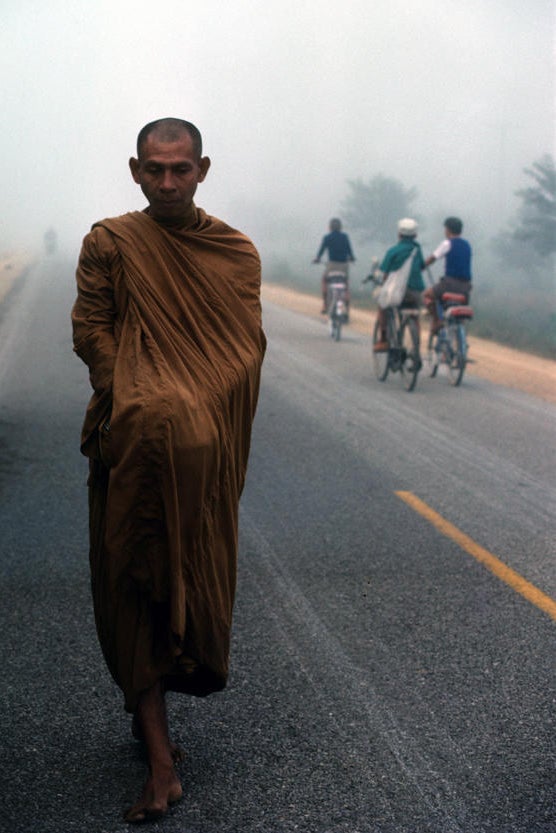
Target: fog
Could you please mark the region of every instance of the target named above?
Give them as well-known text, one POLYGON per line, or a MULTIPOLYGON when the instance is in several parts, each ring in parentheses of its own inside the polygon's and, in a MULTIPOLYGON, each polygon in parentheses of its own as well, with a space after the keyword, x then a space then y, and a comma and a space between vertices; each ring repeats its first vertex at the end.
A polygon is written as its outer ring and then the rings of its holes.
POLYGON ((468 0, 464 3, 447 0, 349 0, 343 4, 302 0, 206 0, 202 3, 172 0, 159 4, 142 0, 2 0, 1 62, 3 118, 2 153, 2 223, 0 249, 40 243, 44 229, 52 224, 70 252, 96 219, 144 207, 144 199, 126 169, 140 126, 153 119, 171 114, 197 123, 213 166, 197 197, 198 205, 251 233, 265 257, 288 251, 312 258, 330 217, 340 211, 348 180, 382 173, 418 190, 415 208, 426 219, 426 239, 435 244, 442 233, 437 221, 447 212, 461 215, 476 235, 495 233, 516 210, 515 190, 524 185, 522 169, 555 148, 555 3, 551 0, 468 0))

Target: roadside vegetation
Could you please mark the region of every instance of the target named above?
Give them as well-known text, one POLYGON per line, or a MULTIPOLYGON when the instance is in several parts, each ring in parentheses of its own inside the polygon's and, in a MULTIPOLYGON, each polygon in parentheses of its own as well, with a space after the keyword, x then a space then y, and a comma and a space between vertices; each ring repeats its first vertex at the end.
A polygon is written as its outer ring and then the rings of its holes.
MULTIPOLYGON (((465 218, 464 236, 468 236, 474 250, 474 273, 476 277, 471 302, 476 313, 469 330, 477 335, 549 358, 556 358, 556 170, 553 157, 546 154, 524 171, 525 183, 516 193, 520 201, 518 211, 508 226, 489 238, 465 218)), ((338 212, 356 247, 357 262, 351 268, 351 291, 354 304, 368 309, 374 305, 369 288, 360 285, 369 270, 372 256, 382 257, 387 247, 394 243, 392 232, 399 218, 412 215, 431 238, 430 226, 415 206, 418 194, 415 188, 407 188, 396 179, 378 175, 366 183, 360 179, 348 181, 348 192, 338 212)), ((322 267, 307 267, 317 241, 311 241, 309 250, 304 239, 303 254, 290 245, 288 257, 264 257, 264 279, 319 296, 322 267)), ((443 221, 435 217, 435 241, 443 221)), ((434 279, 441 275, 435 271, 434 279)))

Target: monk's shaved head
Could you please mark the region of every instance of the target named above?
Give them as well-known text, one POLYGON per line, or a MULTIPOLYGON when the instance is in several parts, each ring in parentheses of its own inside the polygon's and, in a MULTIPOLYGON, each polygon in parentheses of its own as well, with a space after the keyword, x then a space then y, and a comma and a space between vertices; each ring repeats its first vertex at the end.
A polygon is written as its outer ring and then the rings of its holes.
POLYGON ((137 143, 137 151, 138 159, 141 159, 142 150, 149 136, 154 135, 158 141, 165 142, 173 142, 178 141, 185 134, 189 135, 193 143, 194 152, 199 160, 202 156, 202 139, 201 134, 197 127, 188 121, 169 117, 156 120, 145 125, 138 134, 137 143))

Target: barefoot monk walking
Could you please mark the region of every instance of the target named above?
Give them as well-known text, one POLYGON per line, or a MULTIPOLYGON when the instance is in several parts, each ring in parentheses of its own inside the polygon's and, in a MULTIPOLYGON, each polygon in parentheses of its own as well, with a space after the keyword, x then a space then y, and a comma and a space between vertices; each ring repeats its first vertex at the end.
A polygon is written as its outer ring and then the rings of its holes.
POLYGON ((261 326, 259 257, 250 239, 197 207, 192 199, 210 166, 197 128, 189 122, 167 117, 146 125, 138 135, 137 156, 129 160, 132 177, 147 198, 148 208, 96 223, 84 240, 77 270, 77 295, 72 314, 75 353, 87 364, 93 391, 84 422, 80 449, 89 459, 90 560, 95 618, 100 644, 110 672, 123 693, 125 709, 133 715, 134 733, 145 742, 150 772, 136 804, 125 814, 128 822, 140 822, 162 815, 183 793, 174 765, 175 749, 169 738, 165 700, 167 690, 202 696, 225 688, 228 670, 230 634, 236 577, 238 505, 244 482, 265 342, 261 326))

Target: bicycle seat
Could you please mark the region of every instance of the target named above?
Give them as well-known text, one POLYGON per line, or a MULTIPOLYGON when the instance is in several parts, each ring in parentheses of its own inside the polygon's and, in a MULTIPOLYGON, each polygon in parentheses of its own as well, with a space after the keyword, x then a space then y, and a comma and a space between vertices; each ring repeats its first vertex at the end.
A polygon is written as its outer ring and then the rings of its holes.
POLYGON ((467 300, 467 296, 459 293, 446 292, 441 295, 441 300, 444 305, 450 305, 454 304, 458 305, 461 304, 465 304, 467 300))
POLYGON ((347 283, 347 278, 344 272, 338 271, 329 272, 326 276, 326 281, 329 282, 333 281, 338 282, 347 283))
POLYGON ((473 308, 467 305, 457 305, 448 307, 445 314, 447 319, 452 318, 452 319, 456 318, 461 320, 465 319, 469 319, 469 320, 473 318, 473 308))

